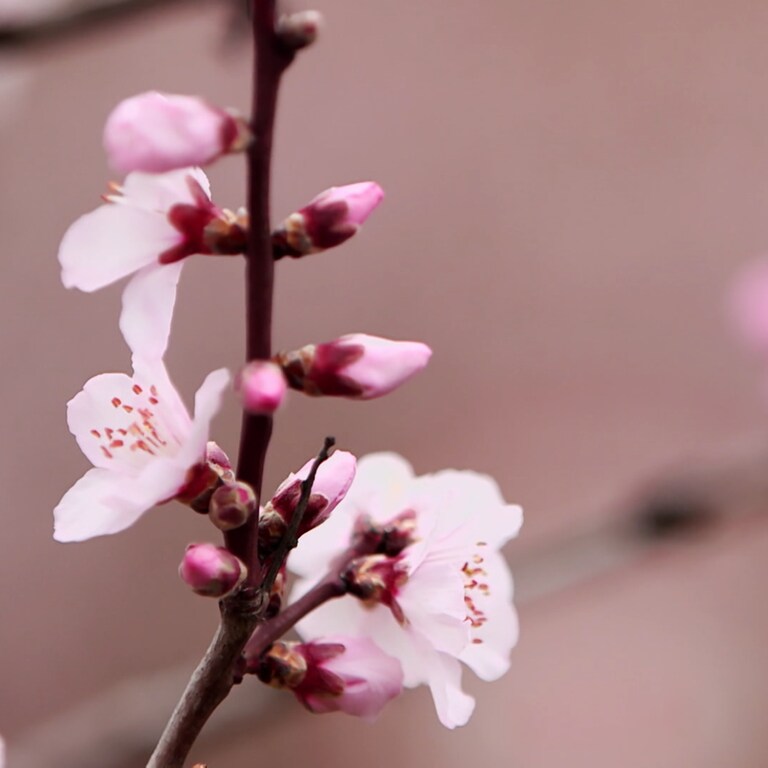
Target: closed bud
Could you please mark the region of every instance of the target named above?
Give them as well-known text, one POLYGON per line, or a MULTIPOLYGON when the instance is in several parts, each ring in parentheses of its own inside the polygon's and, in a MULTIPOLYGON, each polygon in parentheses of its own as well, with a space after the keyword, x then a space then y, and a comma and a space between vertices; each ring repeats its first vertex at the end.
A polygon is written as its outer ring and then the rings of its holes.
POLYGON ((186 504, 199 513, 204 514, 208 512, 211 497, 214 491, 223 484, 234 482, 234 473, 230 460, 224 451, 214 441, 208 441, 206 450, 205 460, 195 465, 189 470, 186 482, 175 498, 182 503, 186 504))
POLYGON ((380 186, 374 182, 361 182, 339 187, 333 187, 321 193, 306 206, 288 217, 272 235, 273 253, 276 259, 288 256, 295 258, 325 250, 341 244, 354 235, 385 196, 380 186))
POLYGON ((287 390, 287 383, 282 369, 272 361, 254 361, 247 364, 242 370, 236 381, 235 386, 245 410, 255 414, 269 415, 275 412, 284 401, 287 390))
MULTIPOLYGON (((300 536, 325 521, 345 496, 351 485, 356 473, 356 459, 353 454, 345 451, 336 451, 327 460, 320 464, 316 472, 307 506, 297 532, 300 536)), ((259 543, 262 556, 268 556, 285 534, 288 526, 296 511, 302 493, 302 484, 309 476, 314 460, 310 460, 296 473, 291 473, 279 487, 270 501, 266 504, 259 521, 259 543)))
POLYGON ((251 486, 240 481, 219 486, 213 493, 210 499, 208 514, 213 524, 222 531, 232 530, 245 524, 257 507, 257 498, 251 486))
POLYGON ((386 704, 403 691, 403 672, 399 661, 384 653, 370 638, 337 636, 305 643, 277 642, 252 667, 261 680, 275 687, 290 689, 301 703, 311 712, 320 714, 339 711, 369 720, 374 719, 386 704))
POLYGON ((296 351, 277 355, 276 360, 282 366, 291 387, 311 395, 339 396, 355 399, 371 399, 387 394, 398 387, 426 366, 432 353, 428 346, 420 342, 396 341, 364 334, 350 334, 328 343, 306 346, 296 351))
POLYGON ((299 50, 312 44, 317 38, 322 22, 322 17, 319 12, 311 10, 281 15, 276 24, 275 31, 278 38, 284 45, 293 50, 299 50))
POLYGON ((252 139, 246 123, 241 117, 217 107, 197 97, 146 92, 122 101, 108 117, 104 132, 104 144, 111 166, 117 171, 125 174, 135 171, 160 173, 190 166, 206 165, 226 153, 244 149, 252 139))
POLYGON ((196 593, 203 596, 221 598, 232 592, 240 585, 247 575, 247 568, 238 558, 227 550, 209 543, 189 544, 179 568, 179 574, 183 581, 196 593))

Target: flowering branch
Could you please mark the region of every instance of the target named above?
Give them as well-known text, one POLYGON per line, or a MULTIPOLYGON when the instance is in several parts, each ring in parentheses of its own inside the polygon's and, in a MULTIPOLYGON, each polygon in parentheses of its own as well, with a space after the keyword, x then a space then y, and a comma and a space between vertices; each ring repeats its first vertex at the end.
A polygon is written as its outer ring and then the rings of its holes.
MULTIPOLYGON (((270 193, 273 132, 279 84, 283 73, 292 60, 295 52, 281 41, 275 30, 275 0, 253 0, 253 32, 255 48, 252 129, 254 139, 248 155, 250 229, 246 257, 246 305, 247 319, 246 354, 248 360, 268 360, 271 355, 271 338, 274 268, 270 218, 270 193)), ((265 457, 272 431, 272 416, 244 412, 238 466, 239 479, 249 484, 260 498, 265 457)), ((224 535, 227 548, 244 562, 248 570, 246 587, 256 588, 259 574, 258 561, 258 515, 254 514, 245 525, 224 535)))

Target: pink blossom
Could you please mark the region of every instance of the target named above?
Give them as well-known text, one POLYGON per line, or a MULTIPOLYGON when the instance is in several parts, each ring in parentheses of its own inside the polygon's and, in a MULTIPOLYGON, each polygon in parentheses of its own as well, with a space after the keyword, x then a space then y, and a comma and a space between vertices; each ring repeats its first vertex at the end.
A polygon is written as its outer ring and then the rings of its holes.
POLYGON ((183 581, 198 595, 220 598, 230 593, 240 585, 247 575, 247 568, 238 558, 226 549, 209 543, 188 544, 179 569, 179 574, 183 581))
POLYGON ((299 649, 307 662, 307 671, 301 683, 293 689, 296 696, 313 713, 325 713, 339 711, 368 720, 374 720, 388 702, 400 695, 403 685, 403 674, 401 665, 395 658, 383 652, 370 638, 359 637, 334 636, 299 645, 299 649))
POLYGON ((289 256, 295 258, 325 250, 339 245, 354 235, 383 199, 385 193, 378 184, 369 181, 330 188, 319 194, 304 207, 289 216, 273 234, 273 245, 276 257, 289 256))
POLYGON ((245 147, 248 135, 242 119, 197 97, 167 94, 151 91, 123 100, 108 117, 104 132, 104 144, 111 167, 123 174, 135 171, 160 173, 190 166, 205 165, 231 150, 245 147))
POLYGON ((287 383, 284 375, 280 367, 271 361, 252 361, 244 367, 238 377, 235 385, 239 394, 245 410, 255 414, 273 414, 284 402, 287 390, 287 383))
POLYGON ((523 517, 519 507, 505 504, 493 479, 472 472, 448 471, 416 478, 407 462, 392 454, 376 454, 359 460, 357 476, 347 495, 327 521, 303 537, 288 566, 301 577, 295 592, 302 595, 324 569, 350 545, 353 536, 366 536, 373 544, 370 557, 358 559, 347 574, 360 596, 370 597, 365 601, 346 598, 328 603, 304 619, 297 628, 306 640, 342 630, 356 636, 368 636, 403 664, 406 687, 429 684, 441 723, 451 728, 468 722, 475 701, 461 690, 462 662, 484 680, 494 680, 508 671, 510 651, 517 641, 517 620, 512 601, 512 575, 498 549, 518 532, 523 517))
POLYGON ((194 469, 205 461, 210 422, 219 410, 223 393, 229 384, 229 375, 224 368, 209 374, 195 396, 195 418, 190 417, 161 360, 147 362, 135 359, 133 376, 117 373, 102 374, 90 379, 68 405, 67 417, 70 430, 93 467, 65 495, 55 510, 55 538, 60 541, 80 541, 96 536, 119 532, 128 527, 153 506, 178 496, 194 475, 194 469))
POLYGON ((278 355, 277 360, 282 365, 290 386, 311 395, 341 396, 356 399, 371 399, 385 395, 400 386, 426 366, 433 352, 428 346, 420 342, 398 341, 358 333, 343 336, 333 341, 317 345, 309 345, 293 352, 278 355))
POLYGON ((745 342, 760 352, 768 354, 768 259, 755 259, 743 268, 734 282, 731 296, 730 309, 736 327, 745 342))
POLYGON ((211 201, 208 179, 200 169, 190 168, 159 175, 134 173, 127 176, 123 185, 106 198, 107 203, 78 219, 65 234, 59 249, 63 285, 86 291, 94 291, 134 273, 124 292, 121 328, 130 346, 136 346, 130 335, 137 333, 151 337, 155 323, 169 323, 183 258, 196 253, 200 254, 239 252, 244 231, 234 214, 216 208, 211 201))

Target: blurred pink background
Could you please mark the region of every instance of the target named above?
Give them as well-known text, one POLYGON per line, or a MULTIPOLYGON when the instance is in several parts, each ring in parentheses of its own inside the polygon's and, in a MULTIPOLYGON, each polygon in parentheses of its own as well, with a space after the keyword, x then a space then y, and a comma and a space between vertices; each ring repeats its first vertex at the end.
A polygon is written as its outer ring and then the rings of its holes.
MULTIPOLYGON (((731 337, 722 311, 728 282, 740 263, 768 248, 768 94, 761 76, 768 68, 768 5, 758 0, 499 0, 489 3, 317 0, 328 22, 319 42, 288 72, 279 114, 274 212, 283 216, 329 185, 372 178, 384 185, 389 197, 358 238, 334 252, 278 267, 276 344, 285 348, 354 331, 425 340, 436 350, 429 372, 392 396, 370 404, 293 399, 278 421, 266 476, 270 488, 311 456, 327 433, 358 454, 389 448, 407 456, 420 473, 452 465, 488 472, 527 513, 523 535, 509 551, 513 557, 610 511, 636 483, 705 447, 766 426, 765 382, 731 337)), ((170 8, 68 43, 2 57, 2 78, 23 72, 27 83, 15 101, 4 100, 0 119, 3 375, 0 570, 0 727, 12 745, 32 728, 118 683, 201 656, 217 619, 215 605, 188 594, 175 573, 185 543, 211 535, 205 522, 176 504, 156 510, 125 534, 75 545, 53 543, 51 509, 87 465, 65 427, 65 404, 90 375, 130 365, 117 328, 119 288, 87 296, 62 289, 55 256, 62 233, 76 217, 96 206, 110 177, 99 142, 104 118, 118 99, 151 88, 194 94, 246 109, 249 96, 250 48, 223 43, 226 15, 216 3, 170 8)), ((479 701, 472 724, 452 734, 440 728, 424 691, 405 696, 372 727, 340 717, 311 717, 295 706, 222 742, 203 741, 192 757, 222 768, 300 760, 337 766, 506 765, 542 768, 764 767, 768 762, 768 612, 763 594, 768 572, 768 525, 725 533, 521 609, 522 636, 508 677, 490 686, 466 682, 479 701)), ((214 366, 238 367, 243 351, 242 260, 193 259, 184 273, 168 365, 187 397, 214 366)), ((215 200, 232 208, 244 202, 242 161, 232 157, 211 169, 215 200)), ((216 425, 215 438, 234 455, 240 419, 232 401, 216 425)), ((81 733, 84 752, 95 733, 81 733)))

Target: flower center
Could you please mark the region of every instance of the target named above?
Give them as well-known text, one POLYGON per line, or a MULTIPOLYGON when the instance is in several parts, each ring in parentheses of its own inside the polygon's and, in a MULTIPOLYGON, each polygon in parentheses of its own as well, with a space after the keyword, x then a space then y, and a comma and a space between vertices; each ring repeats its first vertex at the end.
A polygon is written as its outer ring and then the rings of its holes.
POLYGON ((115 460, 140 468, 155 456, 172 454, 179 443, 163 422, 161 414, 157 409, 161 406, 157 388, 153 385, 147 389, 134 382, 130 402, 124 397, 115 396, 111 400, 115 418, 109 426, 97 426, 90 430, 91 436, 98 441, 101 452, 107 460, 115 460))

